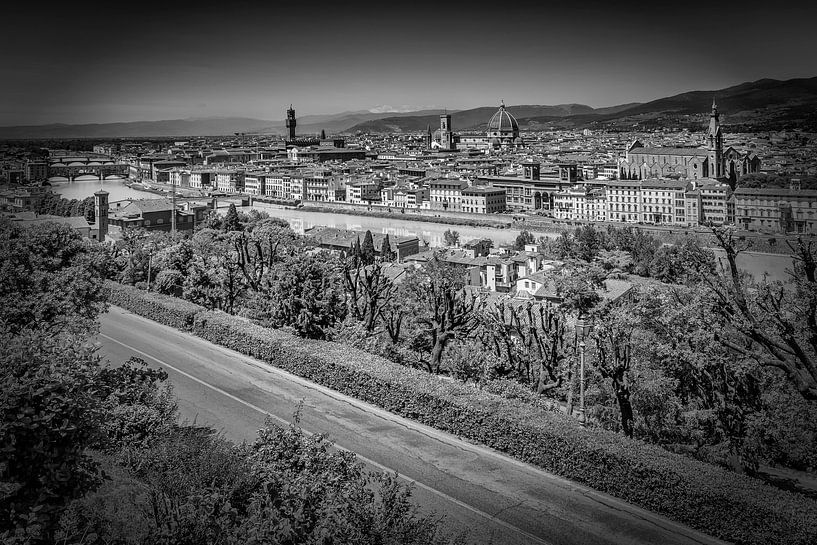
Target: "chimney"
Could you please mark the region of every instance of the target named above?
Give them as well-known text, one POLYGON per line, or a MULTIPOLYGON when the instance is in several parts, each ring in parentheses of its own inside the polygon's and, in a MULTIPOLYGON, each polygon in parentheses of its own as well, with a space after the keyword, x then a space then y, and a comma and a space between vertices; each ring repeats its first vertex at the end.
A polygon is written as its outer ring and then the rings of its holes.
POLYGON ((98 242, 103 243, 108 231, 108 211, 109 207, 108 198, 109 193, 103 190, 101 190, 94 193, 95 201, 95 215, 98 232, 98 242))

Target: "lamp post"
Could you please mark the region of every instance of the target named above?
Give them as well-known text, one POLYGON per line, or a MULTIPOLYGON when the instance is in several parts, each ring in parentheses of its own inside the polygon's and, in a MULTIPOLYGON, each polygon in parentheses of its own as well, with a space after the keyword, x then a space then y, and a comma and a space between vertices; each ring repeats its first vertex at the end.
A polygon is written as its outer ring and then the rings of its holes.
POLYGON ((584 427, 586 422, 585 407, 585 350, 586 346, 585 339, 589 334, 593 324, 585 320, 580 317, 576 323, 576 332, 579 340, 580 360, 580 395, 579 420, 580 425, 584 427))

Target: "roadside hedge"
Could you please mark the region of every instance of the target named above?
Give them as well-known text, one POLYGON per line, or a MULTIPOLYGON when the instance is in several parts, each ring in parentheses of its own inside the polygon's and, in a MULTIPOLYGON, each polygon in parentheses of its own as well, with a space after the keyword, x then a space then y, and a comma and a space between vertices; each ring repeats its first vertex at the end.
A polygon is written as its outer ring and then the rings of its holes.
MULTIPOLYGON (((397 365, 387 360, 338 343, 302 339, 280 331, 264 328, 245 319, 218 312, 202 311, 195 314, 191 331, 201 338, 264 361, 302 377, 413 420, 493 448, 541 468, 668 517, 716 537, 742 544, 812 544, 817 542, 817 502, 797 494, 776 489, 760 481, 726 471, 605 430, 579 428, 571 418, 512 399, 506 399, 465 384, 445 380, 425 372, 397 365)), ((150 306, 138 303, 137 307, 136 314, 150 306)))
POLYGON ((106 281, 106 289, 109 293, 108 302, 112 304, 126 309, 134 313, 165 325, 184 330, 190 330, 196 314, 206 310, 205 308, 185 300, 152 292, 145 291, 132 286, 119 284, 111 281, 106 281))

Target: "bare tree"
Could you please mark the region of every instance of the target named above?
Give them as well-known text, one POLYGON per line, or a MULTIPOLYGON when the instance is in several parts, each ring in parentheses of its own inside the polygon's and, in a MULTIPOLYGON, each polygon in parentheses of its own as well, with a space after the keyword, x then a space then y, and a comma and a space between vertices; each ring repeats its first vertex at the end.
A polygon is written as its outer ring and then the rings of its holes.
POLYGON ((725 253, 728 271, 716 279, 702 274, 701 279, 709 286, 719 302, 719 309, 730 326, 729 330, 719 335, 719 341, 735 352, 753 358, 761 364, 780 369, 806 400, 817 401, 817 280, 814 242, 798 239, 796 244, 787 243, 792 252, 794 266, 790 273, 792 282, 786 284, 763 281, 754 284, 738 269, 737 256, 750 247, 748 243, 736 240, 733 229, 710 226, 718 244, 725 253))

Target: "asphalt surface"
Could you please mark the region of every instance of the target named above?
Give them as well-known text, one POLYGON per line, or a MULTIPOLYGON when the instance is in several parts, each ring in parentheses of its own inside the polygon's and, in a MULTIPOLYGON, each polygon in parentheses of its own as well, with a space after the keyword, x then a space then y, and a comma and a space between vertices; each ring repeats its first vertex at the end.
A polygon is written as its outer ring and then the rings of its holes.
POLYGON ((234 441, 251 442, 268 417, 280 423, 289 422, 300 404, 300 425, 306 432, 326 434, 339 448, 351 450, 372 469, 395 472, 414 485, 413 499, 424 511, 444 516, 444 525, 449 531, 466 534, 469 543, 490 544, 675 544, 722 543, 710 537, 612 497, 558 477, 494 451, 406 419, 305 380, 238 353, 140 317, 113 306, 101 319, 100 354, 116 365, 135 355, 167 371, 179 401, 181 420, 210 425, 234 441))

